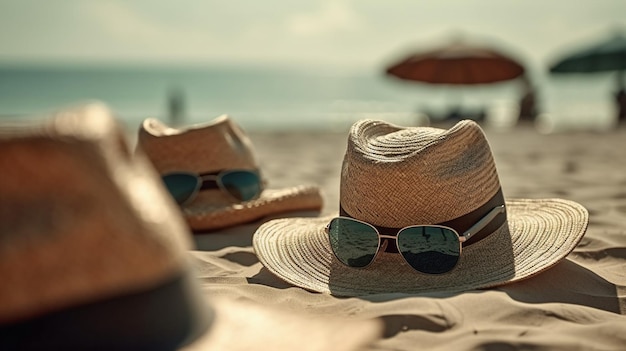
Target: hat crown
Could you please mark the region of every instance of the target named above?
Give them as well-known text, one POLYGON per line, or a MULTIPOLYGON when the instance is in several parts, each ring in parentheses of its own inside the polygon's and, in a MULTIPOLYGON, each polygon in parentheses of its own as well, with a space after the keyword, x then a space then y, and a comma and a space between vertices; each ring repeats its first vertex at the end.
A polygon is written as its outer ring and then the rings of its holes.
POLYGON ((210 122, 181 128, 171 127, 156 119, 152 118, 145 119, 139 129, 138 142, 138 148, 143 149, 157 170, 161 173, 176 171, 210 172, 228 169, 258 169, 258 163, 252 148, 252 144, 248 137, 238 125, 228 115, 223 115, 210 122))
POLYGON ((400 228, 408 225, 441 223, 466 215, 487 202, 499 191, 500 185, 492 153, 486 138, 478 124, 469 120, 461 121, 448 130, 428 127, 400 127, 382 121, 364 120, 354 124, 349 134, 347 149, 342 167, 340 195, 341 206, 350 216, 379 226, 400 228))

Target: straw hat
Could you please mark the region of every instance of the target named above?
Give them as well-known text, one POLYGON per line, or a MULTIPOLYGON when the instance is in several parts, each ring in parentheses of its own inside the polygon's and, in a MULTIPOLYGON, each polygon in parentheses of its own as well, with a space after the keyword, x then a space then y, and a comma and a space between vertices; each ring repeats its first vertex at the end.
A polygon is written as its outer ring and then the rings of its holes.
POLYGON ((187 227, 148 161, 140 154, 135 159, 122 131, 104 105, 92 104, 59 112, 50 119, 0 126, 0 167, 2 174, 0 185, 0 302, 0 349, 172 349, 199 336, 210 324, 212 313, 202 300, 195 282, 191 280, 186 250, 192 247, 187 227))
MULTIPOLYGON (((246 169, 260 171, 251 142, 244 132, 226 114, 208 123, 179 128, 172 128, 153 118, 145 119, 139 130, 138 145, 149 157, 157 171, 163 174, 170 172, 185 171, 200 173, 232 169, 246 169)), ((253 221, 268 216, 293 211, 319 211, 322 206, 322 198, 318 187, 309 184, 280 189, 265 189, 258 198, 244 202, 234 203, 232 199, 218 189, 201 191, 193 201, 182 206, 183 213, 191 229, 196 232, 213 230, 253 221)))
POLYGON ((381 334, 381 325, 373 320, 350 321, 337 318, 312 318, 226 297, 206 297, 202 295, 189 252, 192 247, 188 228, 170 196, 166 193, 157 174, 141 152, 132 157, 128 142, 108 109, 99 103, 64 110, 47 120, 9 125, 5 122, 0 125, 0 164, 3 174, 0 183, 0 324, 0 350, 173 350, 185 345, 185 350, 248 350, 263 345, 273 350, 362 350, 381 334))
POLYGON ((464 243, 458 264, 451 272, 432 275, 415 272, 398 253, 380 252, 369 266, 362 268, 351 268, 344 265, 333 255, 325 229, 332 217, 311 219, 306 218, 272 220, 259 227, 253 238, 254 249, 263 265, 276 275, 290 283, 310 290, 344 296, 394 292, 412 293, 431 292, 453 292, 492 287, 524 279, 548 269, 570 253, 585 234, 589 215, 584 207, 575 202, 559 199, 504 199, 492 153, 482 129, 473 121, 462 121, 448 130, 426 127, 399 127, 381 121, 365 120, 355 123, 350 131, 341 173, 340 202, 341 214, 381 227, 396 228, 421 224, 445 224, 462 232, 495 207, 505 204, 506 212, 498 215, 487 228, 464 243))

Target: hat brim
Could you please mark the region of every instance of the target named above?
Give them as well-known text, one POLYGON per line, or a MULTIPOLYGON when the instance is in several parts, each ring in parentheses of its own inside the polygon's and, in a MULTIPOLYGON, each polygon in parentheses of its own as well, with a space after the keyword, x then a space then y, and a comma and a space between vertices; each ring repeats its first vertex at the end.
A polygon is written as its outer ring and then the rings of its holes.
POLYGON ((489 236, 474 244, 464 248, 457 266, 448 273, 433 275, 419 273, 406 264, 399 254, 379 253, 372 264, 364 268, 351 268, 340 263, 333 254, 324 228, 332 217, 316 218, 287 218, 270 221, 259 227, 253 238, 254 249, 262 264, 275 275, 292 284, 309 290, 341 296, 354 296, 381 293, 403 293, 456 292, 497 286, 528 278, 551 267, 567 256, 576 246, 586 231, 588 220, 588 212, 583 206, 575 202, 559 199, 544 199, 538 200, 515 199, 506 201, 507 213, 507 222, 489 236))
POLYGON ((269 216, 294 211, 318 211, 322 208, 323 200, 318 187, 305 185, 278 189, 265 189, 259 197, 250 201, 235 203, 225 206, 217 206, 213 204, 198 202, 183 208, 183 214, 190 228, 195 232, 201 232, 212 231, 223 228, 251 222, 269 216))

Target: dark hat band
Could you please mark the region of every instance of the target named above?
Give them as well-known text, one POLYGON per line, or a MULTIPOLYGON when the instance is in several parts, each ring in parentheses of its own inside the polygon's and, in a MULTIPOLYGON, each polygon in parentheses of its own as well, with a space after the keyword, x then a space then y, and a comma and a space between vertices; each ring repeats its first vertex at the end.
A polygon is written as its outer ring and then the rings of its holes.
MULTIPOLYGON (((467 214, 445 222, 433 224, 452 228, 461 235, 493 209, 498 206, 505 205, 502 189, 499 189, 492 198, 475 210, 467 214)), ((465 247, 473 244, 485 238, 503 225, 507 219, 505 211, 497 216, 486 226, 462 244, 465 247)), ((380 234, 385 235, 396 236, 398 231, 403 228, 384 227, 371 224, 378 230, 380 234)), ((356 218, 348 214, 340 203, 339 214, 344 217, 356 218)), ((397 252, 396 245, 387 245, 386 252, 397 252)), ((414 225, 419 225, 419 222, 414 225)))

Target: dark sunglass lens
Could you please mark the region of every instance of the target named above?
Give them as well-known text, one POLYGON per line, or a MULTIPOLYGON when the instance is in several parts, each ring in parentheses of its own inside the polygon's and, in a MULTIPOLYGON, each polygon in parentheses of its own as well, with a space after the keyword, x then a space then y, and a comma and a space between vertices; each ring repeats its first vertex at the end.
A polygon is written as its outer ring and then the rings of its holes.
POLYGON ((171 194, 178 204, 181 204, 188 200, 192 196, 193 196, 197 189, 199 181, 197 177, 193 175, 181 173, 182 174, 172 174, 166 175, 162 177, 164 183, 167 189, 171 194))
POLYGON ((250 171, 232 171, 222 175, 221 182, 225 189, 236 198, 241 201, 245 201, 252 200, 260 194, 261 190, 261 183, 259 175, 250 171))
POLYGON ((335 218, 330 222, 328 231, 331 246, 336 256, 343 264, 353 267, 364 267, 372 262, 378 249, 379 241, 377 232, 369 225, 356 221, 344 218, 335 218))
POLYGON ((433 226, 418 226, 407 228, 401 231, 397 237, 399 250, 405 259, 412 267, 418 271, 429 274, 439 274, 447 272, 453 269, 459 260, 460 252, 460 245, 457 234, 453 230, 445 228, 433 226))

